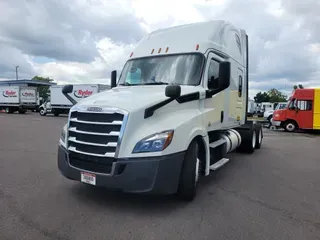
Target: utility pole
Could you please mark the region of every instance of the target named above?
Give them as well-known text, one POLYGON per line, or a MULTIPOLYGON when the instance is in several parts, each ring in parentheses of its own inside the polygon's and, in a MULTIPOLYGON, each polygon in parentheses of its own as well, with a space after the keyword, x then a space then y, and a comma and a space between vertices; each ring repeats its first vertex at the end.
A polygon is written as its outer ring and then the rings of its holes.
POLYGON ((18 80, 18 70, 19 66, 16 66, 16 80, 18 80))

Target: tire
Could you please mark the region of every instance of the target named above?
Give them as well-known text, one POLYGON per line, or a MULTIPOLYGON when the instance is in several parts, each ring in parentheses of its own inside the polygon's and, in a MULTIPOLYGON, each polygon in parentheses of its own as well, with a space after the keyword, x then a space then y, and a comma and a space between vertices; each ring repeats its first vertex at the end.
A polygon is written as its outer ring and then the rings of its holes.
POLYGON ((178 189, 177 193, 179 198, 182 200, 187 201, 191 201, 195 198, 196 194, 196 186, 200 176, 200 162, 198 154, 199 154, 199 149, 198 144, 196 140, 193 140, 186 151, 181 171, 178 189))
POLYGON ((5 109, 6 114, 12 114, 13 112, 11 108, 7 107, 5 109))
POLYGON ((270 124, 271 124, 271 122, 273 115, 270 115, 267 119, 270 124))
POLYGON ((256 130, 255 128, 256 134, 256 140, 255 149, 260 149, 262 144, 263 134, 263 130, 261 125, 257 125, 256 130))
POLYGON ((59 116, 60 113, 58 112, 54 112, 54 116, 57 116, 55 117, 59 116))
POLYGON ((46 111, 42 108, 40 108, 39 114, 42 116, 46 116, 46 111))
POLYGON ((255 152, 256 147, 257 135, 256 130, 253 125, 251 129, 250 129, 239 131, 239 132, 241 136, 242 140, 241 144, 237 150, 239 152, 251 154, 255 152))
POLYGON ((284 128, 286 132, 295 132, 298 128, 297 124, 293 121, 288 121, 284 123, 284 128))
POLYGON ((25 114, 27 112, 24 110, 18 110, 18 113, 21 114, 25 114))

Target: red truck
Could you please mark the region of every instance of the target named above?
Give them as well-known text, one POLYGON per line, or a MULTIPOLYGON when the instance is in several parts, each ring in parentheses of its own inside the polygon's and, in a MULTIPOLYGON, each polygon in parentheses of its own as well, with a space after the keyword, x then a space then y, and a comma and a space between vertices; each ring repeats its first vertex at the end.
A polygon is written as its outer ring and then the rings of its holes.
POLYGON ((272 124, 274 126, 282 128, 289 132, 293 132, 299 129, 320 130, 320 89, 311 88, 309 89, 298 89, 294 90, 285 109, 280 109, 275 111, 273 115, 272 124))

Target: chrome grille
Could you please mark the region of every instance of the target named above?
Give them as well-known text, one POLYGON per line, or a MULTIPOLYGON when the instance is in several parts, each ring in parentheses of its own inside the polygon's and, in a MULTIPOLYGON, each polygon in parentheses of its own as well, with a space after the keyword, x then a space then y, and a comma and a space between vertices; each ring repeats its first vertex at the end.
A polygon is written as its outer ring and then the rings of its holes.
POLYGON ((70 113, 68 133, 68 150, 74 153, 88 155, 98 157, 111 158, 115 157, 122 125, 124 120, 125 114, 115 110, 113 111, 109 111, 95 112, 77 111, 73 111, 70 113))

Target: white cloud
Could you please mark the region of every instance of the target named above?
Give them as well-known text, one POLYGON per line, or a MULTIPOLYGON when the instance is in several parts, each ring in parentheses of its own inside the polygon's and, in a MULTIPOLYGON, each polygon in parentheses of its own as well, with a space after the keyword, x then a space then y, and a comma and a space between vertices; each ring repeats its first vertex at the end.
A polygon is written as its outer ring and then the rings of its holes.
POLYGON ((285 92, 290 92, 293 85, 299 83, 309 86, 320 86, 320 31, 316 29, 320 24, 320 5, 318 0, 306 0, 302 2, 295 0, 164 0, 74 0, 64 1, 60 0, 24 1, 13 0, 0 2, 0 55, 5 57, 0 58, 0 78, 15 78, 15 66, 19 64, 19 75, 24 78, 30 78, 37 74, 42 76, 54 78, 61 83, 76 83, 85 82, 108 83, 111 70, 120 70, 139 39, 145 34, 156 29, 187 23, 216 19, 225 19, 244 29, 248 32, 250 40, 250 96, 261 90, 265 91, 273 87, 281 89, 285 92), (40 57, 45 57, 49 62, 36 61, 40 57))

